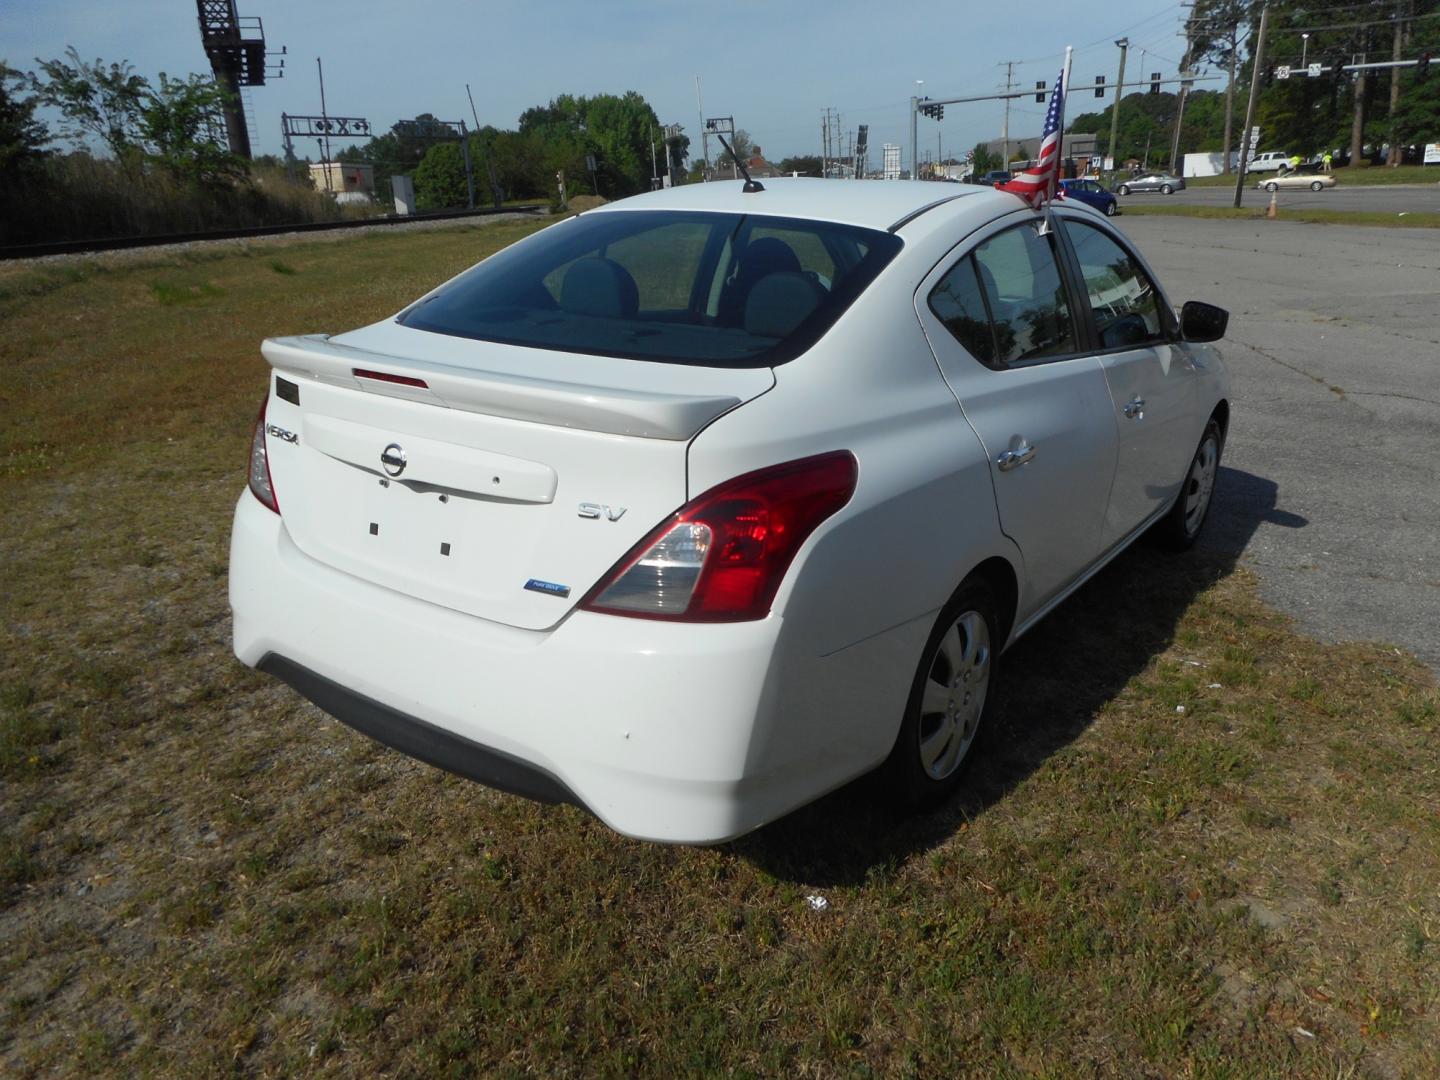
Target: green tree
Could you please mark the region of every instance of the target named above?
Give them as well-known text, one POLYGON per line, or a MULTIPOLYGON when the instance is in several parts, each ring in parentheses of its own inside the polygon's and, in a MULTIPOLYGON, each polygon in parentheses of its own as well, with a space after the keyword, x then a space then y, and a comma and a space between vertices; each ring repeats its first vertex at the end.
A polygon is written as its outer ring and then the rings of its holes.
POLYGON ((136 74, 128 61, 105 65, 100 58, 91 63, 82 60, 71 45, 66 52, 67 60, 36 61, 43 77, 32 72, 25 77, 40 103, 58 109, 63 123, 61 135, 82 145, 87 137, 93 136, 103 142, 116 160, 124 162, 131 157, 140 139, 142 118, 150 88, 147 80, 136 74))
POLYGON ((436 210, 466 206, 468 193, 466 175, 462 154, 458 142, 435 143, 426 153, 414 171, 414 183, 420 210, 436 210))
MULTIPOLYGON (((761 154, 761 148, 755 144, 748 132, 737 127, 732 138, 728 138, 735 156, 744 161, 761 154)), ((731 153, 722 147, 716 161, 717 168, 729 168, 734 160, 731 153)))
POLYGON ((972 151, 972 176, 981 176, 988 172, 1002 168, 1004 164, 999 155, 991 152, 986 142, 982 141, 976 144, 972 151))
POLYGON ((1190 55, 1192 62, 1210 61, 1226 73, 1223 130, 1221 146, 1226 151, 1221 172, 1228 175, 1231 171, 1228 151, 1236 145, 1233 134, 1237 70, 1241 55, 1242 43, 1249 39, 1253 43, 1252 31, 1258 18, 1258 8, 1254 0, 1196 0, 1189 24, 1191 38, 1190 55))
POLYGON ((595 157, 597 193, 614 198, 649 189, 652 165, 651 147, 661 125, 654 111, 639 92, 629 91, 621 95, 602 94, 591 97, 559 96, 545 105, 529 108, 519 118, 519 134, 537 137, 552 150, 548 157, 556 169, 565 167, 572 192, 582 191, 589 184, 590 174, 585 165, 585 154, 595 157))
POLYGON ((231 153, 221 134, 226 93, 210 79, 192 73, 187 79, 171 79, 162 71, 158 89, 147 90, 139 124, 139 134, 146 157, 179 179, 198 184, 228 183, 243 179, 247 172, 244 160, 231 153))
POLYGON ((778 167, 782 173, 798 172, 802 176, 820 176, 822 160, 818 155, 802 155, 784 158, 778 167))
POLYGON ((30 170, 42 160, 46 154, 44 147, 50 140, 50 134, 45 124, 33 118, 38 102, 33 98, 21 98, 11 92, 20 90, 23 84, 23 77, 0 61, 0 180, 11 182, 30 170))

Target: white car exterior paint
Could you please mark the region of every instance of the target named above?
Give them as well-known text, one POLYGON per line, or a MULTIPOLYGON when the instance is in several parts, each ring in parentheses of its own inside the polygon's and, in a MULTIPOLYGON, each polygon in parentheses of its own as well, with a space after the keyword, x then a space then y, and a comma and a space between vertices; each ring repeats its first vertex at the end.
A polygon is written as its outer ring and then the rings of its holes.
MULTIPOLYGON (((244 491, 236 509, 230 577, 236 655, 250 666, 276 655, 383 705, 548 773, 612 828, 640 838, 691 843, 719 842, 759 826, 877 766, 890 751, 924 642, 949 595, 979 565, 1008 568, 1018 590, 1011 642, 1169 507, 1207 420, 1229 390, 1215 349, 1184 343, 993 371, 973 360, 927 309, 926 295, 947 267, 993 231, 1037 216, 1008 193, 925 184, 778 180, 747 196, 736 182, 693 185, 629 199, 590 213, 680 208, 808 218, 884 228, 930 206, 897 228, 905 248, 810 350, 773 370, 687 367, 498 345, 412 330, 390 320, 333 338, 269 341, 263 351, 277 373, 299 384, 302 406, 269 396, 267 420, 300 440, 265 439, 280 515, 244 491), (855 495, 805 542, 763 620, 715 624, 666 623, 577 610, 575 602, 659 521, 711 486, 755 469, 832 450, 850 450, 860 465, 855 495), (431 390, 372 384, 349 374, 360 354, 387 370, 424 376, 431 390), (391 439, 417 448, 404 482, 384 483, 373 455, 391 439), (1022 437, 1038 447, 1033 462, 1001 474, 993 460, 1022 437), (530 577, 572 586, 568 601, 520 588, 530 577), (452 553, 418 561, 398 556, 445 536, 452 553), (443 500, 460 472, 496 486, 443 500), (618 520, 578 516, 580 501, 625 509, 618 520), (1146 398, 1143 426, 1121 416, 1131 395, 1146 398)), ((1097 212, 1070 205, 1055 212, 1119 236, 1097 212)))

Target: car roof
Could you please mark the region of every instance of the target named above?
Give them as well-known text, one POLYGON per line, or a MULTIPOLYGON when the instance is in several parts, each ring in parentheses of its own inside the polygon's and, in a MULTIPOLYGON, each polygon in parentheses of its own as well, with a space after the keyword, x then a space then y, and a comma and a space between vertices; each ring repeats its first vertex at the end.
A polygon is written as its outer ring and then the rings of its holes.
POLYGON ((1016 209, 1024 202, 1017 196, 988 187, 944 184, 926 181, 855 181, 812 178, 765 178, 763 192, 743 193, 743 181, 729 179, 692 184, 641 194, 599 207, 586 213, 601 213, 645 210, 700 211, 753 214, 825 221, 894 231, 937 205, 964 199, 967 209, 987 209, 994 216, 1016 209))

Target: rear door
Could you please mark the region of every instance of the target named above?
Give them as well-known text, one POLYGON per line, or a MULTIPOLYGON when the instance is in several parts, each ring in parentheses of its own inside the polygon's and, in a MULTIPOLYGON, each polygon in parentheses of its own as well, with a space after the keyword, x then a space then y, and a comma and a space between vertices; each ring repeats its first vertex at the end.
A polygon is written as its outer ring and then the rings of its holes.
POLYGON ((1074 301, 1059 270, 1054 235, 1041 235, 1037 218, 1027 213, 979 234, 978 242, 931 273, 917 295, 917 309, 943 373, 987 452, 1002 530, 1018 544, 1026 564, 1022 611, 1033 611, 1081 575, 1097 558, 1116 456, 1116 435, 1107 383, 1098 360, 1083 350, 1074 313, 1074 301))
POLYGON ((1119 453, 1102 536, 1102 548, 1108 549, 1173 501, 1199 435, 1194 415, 1197 406, 1195 369, 1184 347, 1173 339, 1174 317, 1154 281, 1122 237, 1100 223, 1065 214, 1061 219, 1073 258, 1074 275, 1085 294, 1084 315, 1110 390, 1119 453))

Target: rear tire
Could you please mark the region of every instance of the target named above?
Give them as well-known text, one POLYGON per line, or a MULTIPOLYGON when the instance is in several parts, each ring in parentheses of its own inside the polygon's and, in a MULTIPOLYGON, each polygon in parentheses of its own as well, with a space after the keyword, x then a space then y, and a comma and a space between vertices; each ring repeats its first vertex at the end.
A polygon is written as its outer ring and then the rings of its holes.
POLYGON ((1188 550, 1198 540, 1211 507, 1223 448, 1223 434, 1217 421, 1212 417, 1208 422, 1196 451, 1189 463, 1183 482, 1170 511, 1157 523, 1155 534, 1163 546, 1175 551, 1188 550))
POLYGON ((1170 195, 1174 193, 1174 189, 1172 185, 1167 184, 1162 186, 1160 190, 1163 195, 1170 195))
POLYGON ((1313 192, 1319 192, 1324 189, 1324 184, 1318 180, 1311 183, 1310 188, 1313 192))
POLYGON ((1129 186, 1122 184, 1117 189, 1117 193, 1122 196, 1128 196, 1131 190, 1129 186))
POLYGON ((906 810, 932 808, 951 796, 972 759, 993 704, 1001 628, 995 596, 983 578, 973 577, 966 580, 947 603, 926 642, 913 682, 896 742, 882 770, 886 788, 892 799, 906 810))

